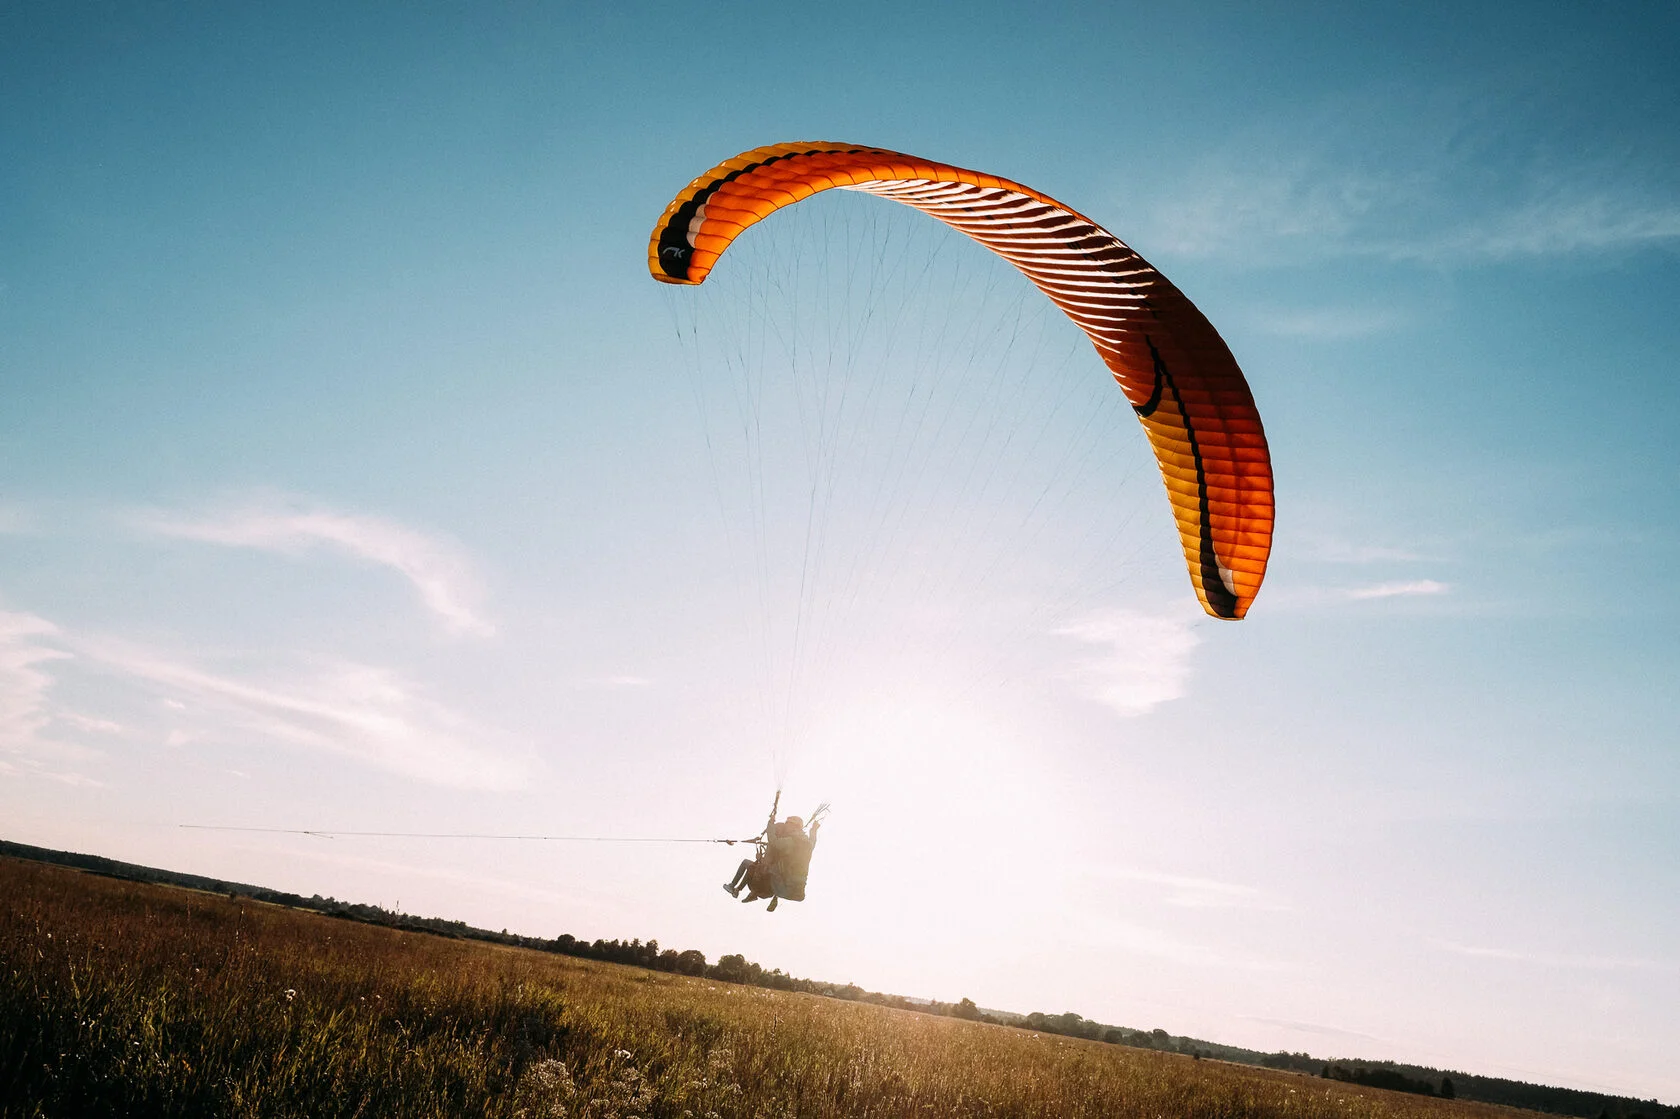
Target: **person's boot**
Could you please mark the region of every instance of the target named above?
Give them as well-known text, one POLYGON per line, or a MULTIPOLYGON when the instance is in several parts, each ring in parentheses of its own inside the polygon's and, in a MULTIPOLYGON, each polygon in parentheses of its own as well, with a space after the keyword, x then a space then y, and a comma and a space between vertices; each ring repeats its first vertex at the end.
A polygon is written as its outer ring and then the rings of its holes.
POLYGON ((740 886, 732 884, 724 884, 722 888, 733 897, 739 897, 740 886))
POLYGON ((779 896, 772 898, 766 909, 766 912, 771 912, 775 911, 779 902, 779 896))

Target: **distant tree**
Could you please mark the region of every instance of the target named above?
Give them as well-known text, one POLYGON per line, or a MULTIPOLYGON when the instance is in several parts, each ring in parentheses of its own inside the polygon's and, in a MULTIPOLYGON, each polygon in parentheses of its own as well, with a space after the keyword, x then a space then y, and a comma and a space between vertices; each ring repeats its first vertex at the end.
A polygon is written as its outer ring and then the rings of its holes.
POLYGON ((719 958, 717 963, 711 970, 711 974, 718 979, 730 982, 743 983, 748 981, 747 962, 742 954, 727 954, 719 958))
POLYGON ((1081 1016, 1070 1012, 1046 1017, 1044 1028, 1049 1031, 1066 1036, 1077 1036, 1080 1025, 1083 1020, 1081 1016))
POLYGON ((1331 1072, 1331 1078, 1345 1082, 1421 1095, 1435 1095, 1435 1087, 1431 1082, 1406 1076, 1395 1068, 1385 1067, 1363 1067, 1345 1068, 1336 1065, 1331 1072))
POLYGON ((1439 1090, 1439 1097, 1446 1099, 1455 1099, 1455 1091, 1453 1083, 1450 1077, 1443 1076, 1441 1082, 1439 1090))
POLYGON ((980 1016, 979 1007, 969 998, 963 997, 951 1012, 953 1016, 969 1020, 977 1020, 980 1016))

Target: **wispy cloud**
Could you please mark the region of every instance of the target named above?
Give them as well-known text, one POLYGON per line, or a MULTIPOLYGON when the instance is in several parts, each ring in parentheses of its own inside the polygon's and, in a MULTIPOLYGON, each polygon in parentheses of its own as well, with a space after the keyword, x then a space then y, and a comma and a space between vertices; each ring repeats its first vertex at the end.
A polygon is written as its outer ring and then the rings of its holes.
POLYGON ((1164 903, 1178 907, 1204 909, 1215 908, 1277 908, 1265 904, 1260 891, 1254 887, 1208 879, 1140 870, 1111 868, 1102 871, 1101 876, 1106 879, 1163 887, 1167 892, 1164 903))
POLYGON ((1325 159, 1297 146, 1294 157, 1258 156, 1241 142, 1233 150, 1211 154, 1185 172, 1169 196, 1145 208, 1149 242, 1180 256, 1295 256, 1304 252, 1315 255, 1356 242, 1372 211, 1381 209, 1396 194, 1398 185, 1379 174, 1354 172, 1331 166, 1325 159))
MULTIPOLYGON (((1598 182, 1592 170, 1582 169, 1577 180, 1534 179, 1510 185, 1501 195, 1469 203, 1457 196, 1447 167, 1433 181, 1414 172, 1388 178, 1342 168, 1327 156, 1303 158, 1291 166, 1202 167, 1188 176, 1198 185, 1156 208, 1157 237, 1170 251, 1187 256, 1230 256, 1280 261, 1349 256, 1438 265, 1465 265, 1547 255, 1617 251, 1680 242, 1680 203, 1611 182, 1598 182)), ((1391 329, 1404 321, 1397 312, 1318 309, 1278 313, 1265 319, 1264 328, 1279 334, 1327 338, 1352 337, 1391 329)))
MULTIPOLYGON (((1548 158, 1545 120, 1534 117, 1525 148, 1521 105, 1491 118, 1488 92, 1433 90, 1406 111, 1397 111, 1394 99, 1417 94, 1385 89, 1351 101, 1340 94, 1335 104, 1248 129, 1156 185, 1156 195, 1128 199, 1149 250, 1271 264, 1357 257, 1449 267, 1559 255, 1619 252, 1680 243, 1680 191, 1662 159, 1610 149, 1576 151, 1564 165, 1548 158)), ((1328 311, 1281 317, 1273 329, 1330 338, 1387 325, 1381 314, 1363 321, 1345 312, 1328 311)))
POLYGON ((175 745, 233 737, 275 742, 303 749, 340 754, 371 767, 450 787, 508 789, 523 784, 525 767, 507 751, 481 746, 486 734, 453 711, 427 699, 393 671, 373 666, 340 662, 316 666, 312 671, 283 679, 245 677, 216 673, 157 652, 108 641, 80 642, 83 658, 145 684, 170 707, 175 745))
POLYGON ((1166 930, 1115 918, 1107 912, 1088 912, 1077 921, 1078 935, 1087 942, 1109 950, 1159 958, 1197 967, 1217 967, 1263 972, 1288 971, 1293 966, 1284 962, 1257 957, 1241 949, 1233 950, 1186 938, 1166 930))
POLYGON ((1359 565, 1394 562, 1416 562, 1426 558, 1424 553, 1413 547, 1351 541, 1342 537, 1306 532, 1302 536, 1308 558, 1322 562, 1359 565))
POLYGON ((1266 309, 1252 316, 1254 327, 1262 332, 1284 337, 1324 341, 1333 341, 1365 337, 1394 330, 1405 324, 1409 316, 1395 308, 1321 307, 1317 308, 1276 308, 1266 309))
POLYGON ((8 776, 30 775, 73 784, 99 784, 96 780, 74 770, 75 763, 86 758, 90 752, 52 732, 55 723, 74 725, 84 717, 55 707, 50 694, 56 679, 46 666, 72 658, 59 644, 60 630, 50 622, 31 614, 0 611, 0 774, 8 776))
POLYGON ((147 531, 180 539, 294 555, 316 548, 326 548, 396 571, 411 583, 424 604, 452 633, 486 635, 495 631, 477 607, 482 591, 466 557, 456 545, 384 518, 349 514, 325 509, 281 509, 259 506, 216 515, 191 516, 149 512, 134 516, 133 521, 147 531))
POLYGON ((42 667, 47 663, 67 657, 67 653, 42 641, 57 634, 57 626, 31 614, 0 612, 0 747, 17 753, 38 743, 40 734, 51 720, 47 699, 54 678, 42 667))
POLYGON ((1680 202, 1640 195, 1623 188, 1587 182, 1531 183, 1532 198, 1513 200, 1506 208, 1427 237, 1390 243, 1385 254, 1397 260, 1493 259, 1627 249, 1680 241, 1680 202))
POLYGON ((1195 966, 1231 966, 1239 962, 1210 946, 1189 941, 1162 930, 1127 922, 1109 920, 1102 923, 1100 930, 1103 939, 1111 946, 1121 950, 1170 960, 1195 966))
POLYGON ((1057 635, 1069 637, 1102 650, 1079 663, 1069 675, 1093 698, 1125 716, 1145 715, 1159 705, 1187 694, 1193 651, 1200 642, 1195 617, 1187 610, 1152 615, 1123 609, 1097 615, 1055 631, 1057 635))
POLYGON ((653 684, 653 680, 643 676, 628 674, 610 674, 607 675, 584 677, 574 681, 573 687, 580 690, 617 690, 646 688, 653 684))
POLYGON ((57 717, 60 722, 76 730, 109 735, 122 733, 125 729, 122 725, 112 720, 88 716, 73 712, 59 712, 57 717))
POLYGON ((1397 597, 1442 595, 1450 590, 1451 585, 1430 579, 1391 581, 1341 591, 1342 597, 1356 601, 1397 597))
POLYGON ((1370 1034, 1343 1028, 1299 1021, 1251 1015, 1235 1015, 1240 1019, 1273 1026, 1291 1031, 1326 1037, 1367 1042, 1378 1042, 1384 1040, 1370 1034))
MULTIPOLYGON (((1442 599, 1453 593, 1453 585, 1439 580, 1425 579, 1397 579, 1350 586, 1315 584, 1278 585, 1270 590, 1268 601, 1272 610, 1306 610, 1345 609, 1352 603, 1365 603, 1407 599, 1442 599)), ((1466 608, 1461 601, 1457 608, 1466 608)))
POLYGON ((262 743, 337 754, 366 766, 449 787, 508 790, 524 783, 527 768, 518 751, 452 710, 429 699, 397 673, 380 667, 343 662, 316 663, 298 671, 216 671, 157 650, 108 639, 78 636, 35 614, 0 611, 0 774, 28 775, 81 784, 99 783, 85 771, 88 762, 107 757, 109 748, 148 742, 181 748, 228 742, 262 743), (99 675, 108 683, 100 689, 113 709, 95 716, 76 711, 54 693, 67 672, 99 675))
POLYGON ((27 534, 35 531, 35 522, 29 512, 18 506, 0 504, 0 534, 11 535, 27 534))
POLYGON ((1639 970, 1680 971, 1680 963, 1664 962, 1638 958, 1551 953, 1492 947, 1469 946, 1441 939, 1431 939, 1427 943, 1432 947, 1455 954, 1476 958, 1498 960, 1556 969, 1602 971, 1621 970, 1639 970))

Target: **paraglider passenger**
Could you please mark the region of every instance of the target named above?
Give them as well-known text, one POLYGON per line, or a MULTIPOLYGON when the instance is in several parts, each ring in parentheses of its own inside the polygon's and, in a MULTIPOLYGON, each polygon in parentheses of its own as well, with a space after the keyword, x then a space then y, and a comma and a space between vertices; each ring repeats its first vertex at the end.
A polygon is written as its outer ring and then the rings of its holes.
POLYGON ((738 896, 743 886, 749 890, 743 903, 771 898, 767 911, 774 911, 782 898, 797 901, 804 900, 810 861, 820 824, 814 817, 808 831, 800 817, 792 816, 767 828, 768 835, 757 858, 742 861, 732 881, 723 888, 733 896, 738 896))
POLYGON ((723 888, 733 896, 738 897, 741 889, 747 882, 755 865, 757 860, 752 858, 742 860, 731 881, 723 888))

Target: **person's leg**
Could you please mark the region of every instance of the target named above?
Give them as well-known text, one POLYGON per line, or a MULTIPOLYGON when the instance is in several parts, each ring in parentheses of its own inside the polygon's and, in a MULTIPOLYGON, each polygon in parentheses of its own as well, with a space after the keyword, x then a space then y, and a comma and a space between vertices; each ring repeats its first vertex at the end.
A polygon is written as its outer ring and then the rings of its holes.
POLYGON ((772 896, 770 903, 766 908, 766 912, 771 912, 775 911, 780 900, 779 896, 772 896))
POLYGON ((733 896, 739 896, 739 891, 747 876, 748 870, 751 864, 750 860, 743 859, 729 884, 724 885, 724 889, 733 896))

